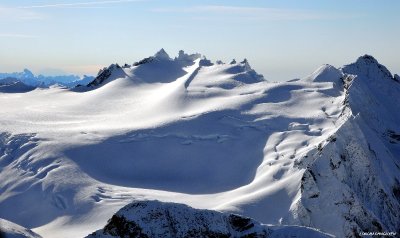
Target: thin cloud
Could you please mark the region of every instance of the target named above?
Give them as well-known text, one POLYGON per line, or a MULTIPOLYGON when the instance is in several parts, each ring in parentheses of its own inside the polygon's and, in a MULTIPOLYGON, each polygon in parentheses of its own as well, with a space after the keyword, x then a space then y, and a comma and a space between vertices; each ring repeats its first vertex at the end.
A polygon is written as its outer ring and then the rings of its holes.
POLYGON ((213 5, 207 5, 205 6, 196 6, 184 8, 158 8, 152 9, 153 12, 168 13, 180 13, 203 14, 232 15, 233 16, 243 18, 265 20, 310 20, 327 19, 348 18, 348 16, 337 14, 332 14, 316 12, 308 10, 294 9, 276 8, 254 7, 241 7, 235 6, 213 5))
POLYGON ((92 1, 88 2, 70 3, 63 3, 53 4, 39 5, 25 6, 17 7, 20 9, 28 9, 47 8, 62 8, 81 7, 87 7, 99 5, 113 4, 117 4, 134 2, 147 1, 145 0, 110 0, 108 1, 95 1, 97 2, 92 1))
POLYGON ((4 7, 0 6, 0 19, 11 20, 33 20, 42 19, 43 17, 42 15, 35 12, 31 11, 27 9, 21 9, 4 7))
POLYGON ((253 13, 269 11, 274 10, 280 10, 278 9, 271 8, 251 7, 239 7, 233 6, 213 5, 208 5, 204 6, 196 6, 180 8, 157 8, 153 9, 153 11, 158 12, 185 12, 189 13, 200 12, 206 12, 225 13, 253 13))

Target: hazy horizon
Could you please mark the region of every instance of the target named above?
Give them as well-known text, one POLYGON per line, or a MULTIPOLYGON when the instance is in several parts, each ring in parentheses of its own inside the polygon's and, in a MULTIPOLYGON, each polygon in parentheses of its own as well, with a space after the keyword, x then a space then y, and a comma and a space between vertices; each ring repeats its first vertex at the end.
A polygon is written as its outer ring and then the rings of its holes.
POLYGON ((228 62, 233 58, 240 60, 247 58, 254 69, 272 81, 279 81, 302 77, 310 73, 320 65, 326 63, 339 67, 355 61, 359 56, 366 54, 372 55, 393 73, 400 73, 400 68, 397 59, 400 49, 397 40, 400 36, 400 30, 397 26, 400 20, 396 10, 400 5, 398 1, 389 0, 345 1, 282 1, 184 1, 177 0, 167 1, 153 0, 67 1, 50 1, 4 0, 0 5, 0 41, 1 47, 0 72, 22 71, 26 67, 36 74, 53 75, 65 74, 96 75, 99 69, 112 63, 129 64, 151 55, 163 47, 173 58, 181 48, 190 53, 199 52, 214 61, 221 60, 228 62))

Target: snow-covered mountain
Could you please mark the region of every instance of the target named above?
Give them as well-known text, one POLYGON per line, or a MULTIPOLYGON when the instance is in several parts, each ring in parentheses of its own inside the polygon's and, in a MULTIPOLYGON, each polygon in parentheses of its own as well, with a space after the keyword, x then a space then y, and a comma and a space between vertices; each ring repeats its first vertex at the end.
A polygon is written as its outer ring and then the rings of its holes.
POLYGON ((0 237, 3 238, 40 238, 42 237, 32 231, 16 224, 6 220, 2 219, 0 219, 0 237))
MULTIPOLYGON (((379 64, 372 56, 365 55, 352 64, 344 66, 340 71, 325 66, 323 75, 339 75, 341 71, 345 96, 342 112, 339 118, 343 123, 325 141, 321 141, 316 149, 309 152, 302 158, 298 158, 298 165, 306 169, 302 178, 301 197, 292 209, 297 210, 297 214, 289 219, 291 223, 299 224, 316 227, 339 236, 355 237, 362 231, 374 231, 379 232, 390 231, 399 233, 400 225, 399 213, 400 209, 400 183, 399 139, 397 136, 400 129, 398 122, 400 118, 400 106, 392 101, 400 92, 400 83, 384 66, 379 64)), ((332 80, 338 83, 333 76, 332 80)))
POLYGON ((21 72, 7 73, 0 73, 0 82, 5 79, 12 78, 17 80, 26 85, 34 87, 47 87, 51 86, 56 85, 72 88, 78 85, 85 85, 93 80, 94 77, 90 76, 86 76, 81 77, 74 75, 47 76, 41 75, 34 75, 29 69, 25 69, 21 72))
POLYGON ((131 237, 233 237, 265 237, 272 238, 285 237, 324 238, 333 237, 313 229, 296 226, 278 226, 264 225, 249 218, 234 214, 225 214, 220 212, 208 210, 194 209, 186 205, 173 203, 164 203, 157 201, 135 201, 119 210, 108 222, 104 228, 91 234, 87 238, 131 237))
POLYGON ((5 79, 0 79, 0 92, 5 93, 23 93, 31 91, 35 89, 35 87, 31 86, 25 84, 19 80, 12 78, 3 78, 5 79))
MULTIPOLYGON (((219 86, 227 89, 232 88, 240 84, 248 84, 263 81, 265 80, 262 75, 257 74, 250 66, 246 59, 239 64, 235 64, 219 67, 210 67, 214 64, 205 58, 202 58, 201 54, 187 54, 183 51, 179 52, 178 56, 173 59, 166 53, 164 49, 162 49, 154 55, 135 63, 131 66, 126 64, 122 67, 117 64, 113 64, 101 70, 96 78, 86 86, 91 90, 106 84, 118 78, 130 78, 136 83, 169 83, 183 76, 187 75, 188 72, 184 69, 190 66, 196 66, 192 72, 191 78, 194 78, 199 71, 205 67, 214 68, 221 71, 213 72, 214 74, 226 74, 231 76, 231 80, 221 81, 219 86)), ((190 84, 191 77, 189 79, 186 86, 190 84)), ((85 90, 83 86, 80 90, 85 90)))
POLYGON ((395 101, 400 93, 399 75, 394 76, 371 56, 362 56, 356 62, 338 69, 330 65, 324 65, 303 79, 289 82, 271 83, 253 70, 247 60, 225 64, 221 62, 214 63, 199 54, 187 54, 182 51, 174 59, 163 50, 132 65, 113 65, 102 70, 91 83, 70 90, 58 87, 38 89, 24 93, 0 93, 2 108, 0 112, 0 217, 32 229, 44 237, 83 237, 105 226, 114 213, 134 199, 183 203, 198 209, 209 209, 238 214, 252 218, 266 224, 308 226, 341 237, 358 237, 362 231, 400 232, 400 160, 400 107, 395 101))

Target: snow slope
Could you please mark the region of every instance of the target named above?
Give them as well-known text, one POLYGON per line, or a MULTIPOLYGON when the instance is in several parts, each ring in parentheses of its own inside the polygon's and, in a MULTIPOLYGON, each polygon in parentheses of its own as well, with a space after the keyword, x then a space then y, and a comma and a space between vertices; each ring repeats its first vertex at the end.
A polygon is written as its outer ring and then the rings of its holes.
POLYGON ((398 123, 400 117, 398 104, 393 103, 394 98, 400 93, 400 84, 385 67, 381 65, 371 56, 365 55, 352 64, 344 66, 341 70, 347 76, 343 78, 346 97, 343 103, 344 107, 342 115, 347 120, 327 140, 318 145, 317 150, 311 151, 299 162, 299 166, 307 169, 302 178, 302 194, 296 205, 291 208, 298 211, 292 218, 292 223, 316 227, 336 235, 349 237, 356 236, 362 231, 372 231, 379 232, 390 231, 399 233, 400 225, 399 213, 400 209, 399 179, 400 181, 399 141, 397 136, 400 129, 398 123))
POLYGON ((396 123, 400 118, 398 107, 393 101, 399 93, 399 82, 370 56, 361 57, 356 63, 337 69, 326 64, 309 76, 294 82, 270 83, 252 69, 247 61, 215 64, 198 54, 189 55, 182 51, 173 59, 163 50, 154 55, 131 65, 120 66, 116 64, 102 70, 90 84, 70 90, 61 88, 39 89, 24 93, 0 93, 2 108, 0 112, 0 217, 30 228, 44 237, 82 237, 101 228, 114 213, 134 199, 146 199, 182 203, 198 208, 232 212, 253 218, 263 223, 311 226, 340 237, 356 237, 361 230, 398 230, 399 202, 399 147, 400 129, 396 123))
POLYGON ((0 219, 0 237, 3 238, 40 238, 42 237, 35 233, 30 230, 11 222, 3 219, 0 219))

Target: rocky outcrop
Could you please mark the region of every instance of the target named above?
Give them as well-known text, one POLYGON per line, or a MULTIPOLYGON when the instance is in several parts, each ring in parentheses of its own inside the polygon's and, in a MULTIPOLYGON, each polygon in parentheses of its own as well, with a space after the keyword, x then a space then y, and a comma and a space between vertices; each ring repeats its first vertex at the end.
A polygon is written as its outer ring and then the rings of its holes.
POLYGON ((98 86, 104 83, 105 83, 105 81, 111 77, 113 73, 116 74, 116 71, 122 71, 122 68, 117 64, 113 64, 106 68, 105 68, 99 71, 99 72, 95 79, 86 86, 91 87, 93 87, 98 86))
POLYGON ((182 204, 170 203, 165 203, 157 201, 136 201, 124 207, 114 215, 112 217, 104 228, 86 237, 89 238, 114 237, 138 237, 142 238, 155 237, 217 237, 221 238, 236 237, 261 237, 306 237, 310 238, 315 237, 330 237, 329 235, 304 227, 276 227, 264 225, 252 219, 234 214, 227 214, 215 211, 195 209, 182 204))

